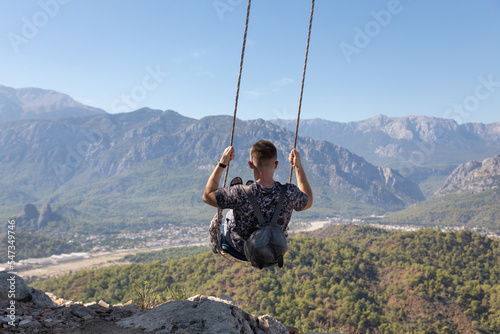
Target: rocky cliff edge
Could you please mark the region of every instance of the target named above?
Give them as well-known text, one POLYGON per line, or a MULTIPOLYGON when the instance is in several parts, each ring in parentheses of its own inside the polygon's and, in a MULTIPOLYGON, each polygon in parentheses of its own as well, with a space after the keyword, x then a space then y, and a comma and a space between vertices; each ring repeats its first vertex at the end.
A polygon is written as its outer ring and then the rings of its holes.
POLYGON ((103 301, 84 304, 73 300, 65 300, 29 287, 22 278, 3 270, 0 274, 0 331, 14 333, 45 333, 110 334, 154 333, 159 334, 181 333, 228 334, 299 334, 296 328, 285 326, 269 315, 257 316, 238 308, 230 298, 220 298, 198 295, 182 301, 172 301, 146 311, 140 309, 130 301, 126 304, 110 305, 103 301))

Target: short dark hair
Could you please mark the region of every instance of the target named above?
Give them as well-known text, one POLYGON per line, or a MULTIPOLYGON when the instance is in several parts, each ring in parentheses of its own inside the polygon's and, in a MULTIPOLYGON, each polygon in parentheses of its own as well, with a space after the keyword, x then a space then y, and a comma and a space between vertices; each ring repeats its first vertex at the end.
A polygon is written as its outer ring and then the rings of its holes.
POLYGON ((274 164, 277 160, 277 150, 273 143, 267 140, 260 140, 254 144, 251 148, 250 152, 250 156, 252 163, 258 167, 262 167, 267 164, 274 164))

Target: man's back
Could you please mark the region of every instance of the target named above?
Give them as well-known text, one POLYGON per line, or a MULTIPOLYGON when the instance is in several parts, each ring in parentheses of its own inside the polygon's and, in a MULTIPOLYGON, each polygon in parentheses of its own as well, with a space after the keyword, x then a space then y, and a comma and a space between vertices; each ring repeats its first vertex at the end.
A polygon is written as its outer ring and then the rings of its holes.
MULTIPOLYGON (((241 253, 244 253, 244 242, 255 230, 258 223, 247 195, 241 186, 226 188, 218 188, 224 170, 235 157, 234 147, 230 146, 224 150, 221 158, 208 179, 202 198, 205 203, 220 209, 233 209, 234 220, 226 224, 224 239, 231 241, 231 247, 241 253)), ((259 207, 266 219, 271 219, 278 200, 279 193, 282 185, 274 181, 274 173, 279 164, 277 150, 273 143, 267 140, 261 140, 252 145, 250 152, 250 159, 247 163, 253 172, 255 182, 252 186, 252 193, 256 198, 259 207)), ((313 203, 313 194, 301 162, 300 155, 294 147, 290 153, 288 159, 295 171, 297 186, 289 184, 285 200, 278 222, 285 232, 294 209, 298 211, 305 210, 311 207, 313 203)), ((212 241, 218 250, 220 234, 221 219, 217 218, 210 227, 212 241)))
MULTIPOLYGON (((221 188, 217 190, 216 195, 217 204, 220 208, 233 210, 234 220, 228 222, 227 230, 235 249, 242 253, 244 241, 256 230, 258 222, 251 204, 245 191, 244 186, 239 185, 227 188, 221 188)), ((270 221, 274 215, 274 211, 278 202, 282 185, 278 181, 270 188, 266 188, 257 182, 249 186, 259 206, 261 213, 266 221, 270 221)), ((304 193, 296 186, 292 184, 287 184, 287 189, 282 209, 279 216, 278 223, 285 232, 288 228, 288 225, 290 221, 293 210, 300 211, 304 209, 308 202, 308 196, 304 193)))

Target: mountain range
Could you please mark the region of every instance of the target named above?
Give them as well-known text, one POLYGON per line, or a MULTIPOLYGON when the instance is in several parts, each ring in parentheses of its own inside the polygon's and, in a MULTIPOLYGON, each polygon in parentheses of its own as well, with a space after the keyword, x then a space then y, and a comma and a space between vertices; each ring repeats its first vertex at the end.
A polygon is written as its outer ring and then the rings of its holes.
MULTIPOLYGON (((201 221, 210 217, 210 210, 201 201, 201 194, 204 184, 229 140, 232 118, 224 116, 207 117, 200 120, 191 119, 172 111, 159 111, 142 109, 131 113, 50 120, 23 120, 0 123, 0 171, 4 208, 11 208, 10 214, 17 213, 25 202, 51 203, 55 209, 60 206, 72 208, 89 220, 102 219, 137 221, 146 217, 150 220, 201 221)), ((364 214, 399 210, 424 198, 418 186, 390 168, 377 167, 345 149, 325 141, 318 142, 308 138, 300 138, 298 143, 309 177, 316 190, 316 204, 310 215, 317 216, 353 213, 364 214)), ((257 139, 268 138, 276 144, 282 166, 275 176, 284 183, 288 175, 286 158, 293 145, 293 133, 274 124, 261 120, 238 121, 234 144, 238 155, 231 165, 231 175, 240 175, 246 179, 252 177, 246 164, 250 147, 257 139)))
POLYGON ((451 174, 447 179, 443 186, 434 194, 433 198, 444 196, 451 193, 467 193, 474 194, 498 188, 500 187, 500 153, 492 158, 488 158, 483 161, 472 161, 459 165, 451 174))
MULTIPOLYGON (((180 224, 207 223, 214 211, 201 202, 201 192, 208 177, 225 147, 229 145, 232 119, 227 116, 210 116, 198 120, 183 116, 172 110, 162 111, 145 108, 130 113, 112 114, 74 102, 76 109, 68 107, 73 100, 65 94, 37 89, 16 89, 2 87, 12 96, 9 103, 0 104, 1 115, 18 115, 17 119, 0 122, 0 195, 2 215, 13 216, 19 213, 26 203, 50 204, 59 221, 43 224, 45 230, 89 231, 107 231, 174 222, 180 224), (26 96, 38 96, 37 104, 52 111, 23 114, 26 96), (48 119, 20 119, 32 115, 48 119)), ((378 116, 369 120, 344 124, 320 120, 304 120, 301 124, 298 147, 315 194, 315 204, 312 209, 300 214, 300 219, 316 219, 339 215, 355 217, 401 210, 424 200, 425 196, 413 178, 417 175, 401 168, 401 172, 387 166, 399 159, 397 155, 380 167, 366 160, 377 156, 382 159, 380 144, 408 153, 412 147, 428 148, 425 163, 415 167, 427 169, 426 181, 435 180, 426 192, 429 198, 445 179, 436 181, 428 171, 439 170, 443 179, 450 174, 446 171, 463 159, 462 153, 493 156, 500 146, 498 123, 458 125, 453 121, 424 117, 392 118, 378 116), (365 144, 364 155, 356 154, 333 140, 342 137, 346 145, 350 137, 359 150, 365 144), (438 153, 447 149, 448 160, 438 153), (318 138, 335 132, 329 140, 318 138), (316 137, 306 137, 312 130, 316 137), (443 162, 447 168, 436 168, 443 162)), ((246 121, 237 120, 234 142, 237 157, 230 165, 229 177, 241 176, 244 180, 254 178, 247 166, 249 148, 257 140, 265 138, 276 143, 280 165, 275 176, 279 182, 288 182, 289 168, 287 157, 293 145, 293 133, 287 129, 289 122, 278 120, 271 122, 259 119, 246 121)), ((39 228, 33 223, 22 227, 31 232, 39 228)))
POLYGON ((88 115, 102 114, 106 112, 101 109, 87 106, 76 101, 68 95, 51 90, 47 90, 38 88, 26 88, 16 89, 0 85, 0 122, 22 119, 46 119, 71 116, 76 117, 88 115))
POLYGON ((482 161, 472 161, 459 165, 448 177, 442 186, 427 200, 411 206, 404 210, 389 214, 380 221, 385 223, 398 224, 411 224, 429 226, 441 225, 474 228, 485 228, 498 231, 500 227, 500 154, 482 161))
MULTIPOLYGON (((361 156, 371 163, 396 169, 404 176, 419 184, 427 198, 432 195, 446 178, 458 165, 471 160, 482 160, 500 153, 500 122, 488 124, 476 123, 457 124, 454 120, 422 116, 390 117, 383 115, 379 115, 362 121, 342 123, 320 119, 302 120, 300 124, 300 135, 305 136, 318 140, 325 140, 346 148, 356 154, 361 156)), ((272 122, 291 130, 295 128, 296 120, 278 120, 272 122)))

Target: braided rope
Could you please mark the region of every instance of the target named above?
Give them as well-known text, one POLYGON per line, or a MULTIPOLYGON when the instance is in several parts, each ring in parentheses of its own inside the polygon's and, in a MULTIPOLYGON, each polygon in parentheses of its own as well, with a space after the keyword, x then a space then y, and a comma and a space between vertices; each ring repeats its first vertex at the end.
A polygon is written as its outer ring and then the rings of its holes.
MULTIPOLYGON (((230 146, 233 146, 234 134, 237 111, 238 105, 240 88, 243 66, 246 45, 249 20, 251 5, 251 0, 248 0, 248 4, 247 8, 246 19, 242 48, 239 71, 235 101, 233 118, 232 123, 232 127, 230 141, 230 146)), ((239 260, 235 259, 222 250, 221 243, 221 232, 220 228, 222 224, 223 216, 221 207, 219 208, 216 214, 211 222, 209 230, 211 242, 214 244, 219 254, 220 254, 225 258, 231 261, 236 262, 244 262, 239 260)), ((227 187, 226 186, 230 164, 229 161, 226 169, 223 183, 223 187, 227 187)))
MULTIPOLYGON (((246 46, 248 28, 251 4, 251 0, 249 0, 247 8, 246 21, 244 33, 242 49, 240 62, 239 73, 238 77, 236 94, 234 107, 234 111, 232 123, 232 127, 230 141, 230 146, 233 146, 234 134, 236 118, 239 98, 240 87, 243 67, 244 58, 246 46)), ((226 170, 223 185, 224 188, 226 186, 230 163, 229 162, 226 170)))
MULTIPOLYGON (((310 40, 312 27, 314 10, 315 0, 312 0, 312 4, 311 9, 309 26, 307 42, 304 63, 302 79, 300 95, 298 110, 297 122, 296 123, 294 143, 294 149, 296 148, 298 135, 299 126, 301 110, 302 106, 303 94, 305 81, 309 50, 310 40)), ((290 175, 289 182, 292 183, 293 171, 293 165, 290 171, 290 175)))
MULTIPOLYGON (((221 228, 223 218, 222 209, 219 208, 210 225, 209 229, 211 242, 214 243, 219 254, 225 258, 233 262, 245 262, 234 258, 224 251, 222 250, 221 243, 221 235, 220 226, 221 228)), ((233 146, 234 134, 240 88, 243 65, 246 45, 249 20, 251 5, 251 0, 248 0, 245 28, 241 56, 235 101, 230 142, 230 146, 233 146)), ((315 2, 315 0, 312 0, 312 4, 310 18, 304 65, 299 103, 297 120, 294 143, 294 148, 296 148, 298 132, 304 87, 306 72, 309 48, 313 17, 315 2)), ((230 163, 228 163, 225 174, 223 183, 223 187, 226 187, 230 163)), ((290 183, 292 180, 293 166, 290 172, 290 183)))

